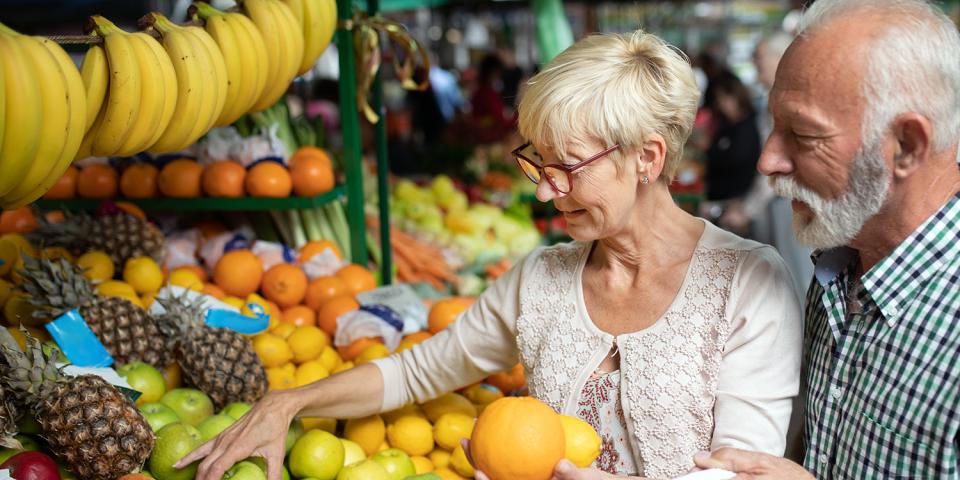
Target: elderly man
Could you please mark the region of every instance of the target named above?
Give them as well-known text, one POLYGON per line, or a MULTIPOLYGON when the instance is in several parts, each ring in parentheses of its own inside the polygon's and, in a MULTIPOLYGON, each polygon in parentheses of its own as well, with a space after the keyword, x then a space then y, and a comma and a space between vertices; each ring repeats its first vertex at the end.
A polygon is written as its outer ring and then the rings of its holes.
POLYGON ((805 13, 800 35, 783 57, 770 98, 775 126, 758 165, 778 194, 792 199, 797 237, 814 248, 815 278, 808 290, 804 349, 805 423, 806 456, 803 467, 777 457, 731 449, 697 455, 698 466, 727 468, 743 475, 737 478, 960 478, 960 181, 956 159, 960 120, 960 36, 951 21, 934 7, 920 0, 819 0, 805 13))

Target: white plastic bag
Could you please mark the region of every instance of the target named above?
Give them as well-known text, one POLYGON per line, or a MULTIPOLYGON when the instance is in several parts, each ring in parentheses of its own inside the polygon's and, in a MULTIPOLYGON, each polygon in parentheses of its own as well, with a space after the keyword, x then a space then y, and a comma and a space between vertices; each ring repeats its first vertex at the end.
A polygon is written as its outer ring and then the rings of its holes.
POLYGON ((301 264, 301 267, 311 281, 319 276, 329 276, 333 275, 348 263, 337 257, 331 248, 325 248, 323 251, 310 257, 307 262, 301 264))
POLYGON ((369 337, 380 337, 390 351, 395 351, 401 341, 404 322, 397 314, 387 307, 380 305, 366 305, 358 309, 341 315, 337 320, 337 326, 333 345, 340 347, 349 345, 360 338, 369 337))
POLYGON ((281 263, 291 262, 294 260, 293 251, 281 243, 262 241, 258 240, 252 246, 251 251, 260 258, 264 271, 268 270, 274 266, 281 263))
POLYGON ((195 229, 177 232, 167 237, 166 242, 166 256, 164 262, 164 267, 171 271, 179 267, 198 265, 196 255, 200 241, 200 237, 199 232, 195 229))

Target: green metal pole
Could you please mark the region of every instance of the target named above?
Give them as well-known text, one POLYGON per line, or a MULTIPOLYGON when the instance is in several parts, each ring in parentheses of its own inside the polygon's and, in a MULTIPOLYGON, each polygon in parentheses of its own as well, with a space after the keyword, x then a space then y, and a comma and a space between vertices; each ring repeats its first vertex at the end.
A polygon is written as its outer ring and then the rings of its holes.
MULTIPOLYGON (((368 259, 364 206, 362 159, 359 116, 357 104, 357 87, 354 46, 351 31, 340 27, 336 33, 339 58, 340 78, 339 84, 341 128, 343 135, 343 143, 347 182, 347 216, 350 227, 351 259, 354 264, 367 265, 368 259)), ((338 16, 340 20, 351 20, 353 11, 351 0, 337 0, 338 16)))
MULTIPOLYGON (((374 133, 375 137, 377 164, 377 173, 379 208, 381 253, 382 257, 381 264, 381 274, 382 284, 387 285, 391 284, 393 280, 392 267, 392 251, 390 239, 389 196, 388 175, 389 171, 387 145, 386 118, 385 111, 382 106, 383 98, 383 89, 381 75, 379 71, 373 82, 372 89, 372 107, 380 116, 380 121, 376 123, 374 133)), ((368 0, 368 14, 372 16, 377 14, 379 9, 379 0, 368 0)))

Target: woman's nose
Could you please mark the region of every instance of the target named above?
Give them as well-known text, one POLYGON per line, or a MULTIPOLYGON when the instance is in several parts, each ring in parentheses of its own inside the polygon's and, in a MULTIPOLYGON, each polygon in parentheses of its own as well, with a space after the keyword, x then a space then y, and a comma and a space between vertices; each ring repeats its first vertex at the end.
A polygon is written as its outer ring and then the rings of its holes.
POLYGON ((535 193, 537 199, 542 202, 548 202, 563 195, 562 193, 558 192, 546 178, 545 176, 541 176, 541 181, 537 185, 535 193))

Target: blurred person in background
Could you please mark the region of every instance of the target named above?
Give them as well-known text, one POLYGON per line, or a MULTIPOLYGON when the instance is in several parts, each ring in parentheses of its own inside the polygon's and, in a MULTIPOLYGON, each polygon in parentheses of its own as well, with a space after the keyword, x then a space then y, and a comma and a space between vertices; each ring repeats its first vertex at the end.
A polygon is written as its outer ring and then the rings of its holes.
POLYGON ((470 132, 478 143, 493 143, 505 136, 515 126, 515 117, 508 112, 502 99, 501 93, 504 64, 497 53, 491 52, 482 57, 477 73, 476 87, 471 96, 470 103, 471 110, 469 118, 470 132))

